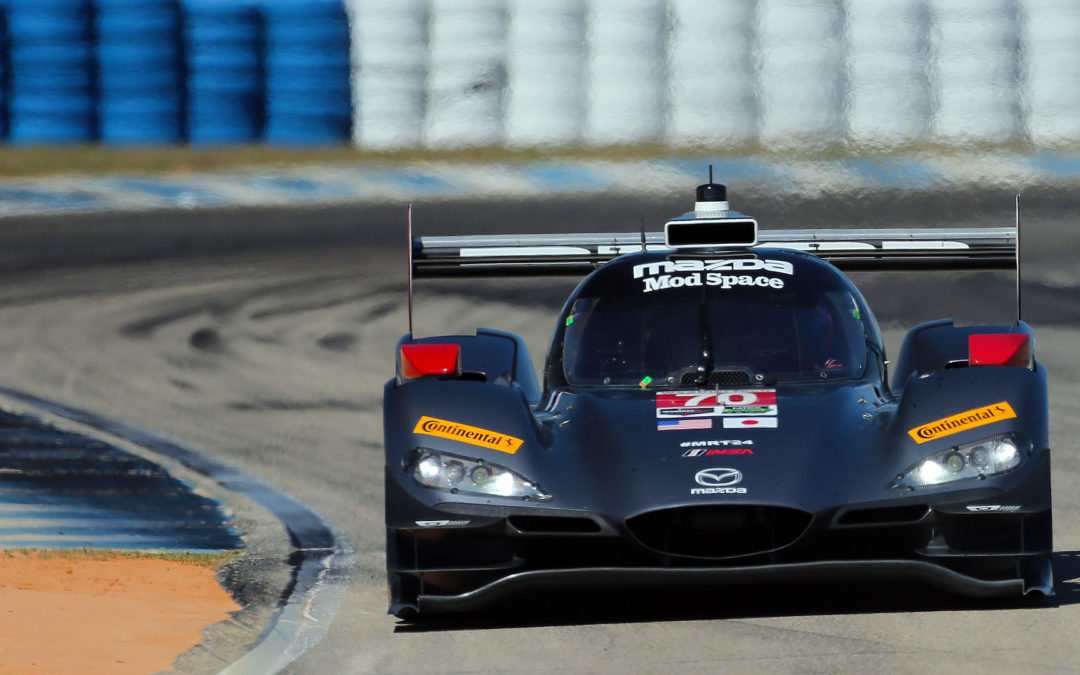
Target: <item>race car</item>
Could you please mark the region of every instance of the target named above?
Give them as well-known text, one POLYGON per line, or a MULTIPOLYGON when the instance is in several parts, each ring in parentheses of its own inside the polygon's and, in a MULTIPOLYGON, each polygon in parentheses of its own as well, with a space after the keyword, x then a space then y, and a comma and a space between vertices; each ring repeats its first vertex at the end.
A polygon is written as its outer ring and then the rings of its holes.
POLYGON ((917 583, 968 597, 1052 595, 1052 531, 1046 370, 1034 359, 1034 335, 1020 317, 1006 325, 959 326, 946 319, 917 325, 907 334, 890 377, 881 333, 871 309, 841 269, 1016 268, 1019 289, 1019 197, 1016 227, 761 231, 756 220, 731 209, 725 189, 711 179, 697 190, 695 210, 667 222, 662 233, 413 237, 409 218, 410 308, 413 276, 585 275, 558 316, 540 381, 521 337, 480 327, 474 334, 413 338, 411 326, 397 347, 396 373, 384 390, 386 549, 391 613, 401 618, 480 610, 525 592, 562 589, 704 586, 852 581, 917 583))

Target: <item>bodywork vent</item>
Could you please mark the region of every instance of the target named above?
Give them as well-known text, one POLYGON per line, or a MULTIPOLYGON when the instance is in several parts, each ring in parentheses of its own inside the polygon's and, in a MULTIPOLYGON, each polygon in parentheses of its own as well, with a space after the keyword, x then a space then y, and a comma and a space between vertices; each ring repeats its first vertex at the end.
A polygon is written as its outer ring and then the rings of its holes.
POLYGON ((710 386, 730 386, 747 385, 751 384, 751 377, 747 372, 736 370, 723 370, 708 373, 703 382, 699 382, 700 374, 696 373, 690 373, 684 374, 681 380, 681 385, 691 385, 691 386, 704 384, 710 386))
POLYGON ((797 540, 810 524, 813 515, 803 511, 784 507, 741 505, 683 507, 650 512, 628 519, 627 525, 634 536, 644 545, 659 552, 672 555, 707 558, 729 558, 769 552, 788 546, 797 540))
POLYGON ((552 534, 592 534, 602 532, 599 524, 588 518, 537 516, 515 515, 509 517, 508 521, 511 526, 522 533, 552 534))
POLYGON ((922 519, 930 510, 927 504, 912 504, 910 505, 857 509, 848 510, 840 515, 836 521, 838 525, 880 525, 913 523, 922 519))

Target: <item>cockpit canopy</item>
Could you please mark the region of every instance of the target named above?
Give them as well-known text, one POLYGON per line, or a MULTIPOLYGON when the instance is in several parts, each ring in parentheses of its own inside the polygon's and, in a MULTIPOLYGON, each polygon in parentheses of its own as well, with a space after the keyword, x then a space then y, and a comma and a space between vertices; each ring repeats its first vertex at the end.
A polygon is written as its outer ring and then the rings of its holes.
POLYGON ((851 283, 832 266, 812 256, 792 251, 758 249, 733 253, 684 254, 656 253, 625 256, 599 269, 582 282, 565 307, 548 361, 548 376, 553 382, 573 386, 713 386, 761 384, 863 377, 870 357, 868 345, 880 346, 880 336, 862 297, 851 283))

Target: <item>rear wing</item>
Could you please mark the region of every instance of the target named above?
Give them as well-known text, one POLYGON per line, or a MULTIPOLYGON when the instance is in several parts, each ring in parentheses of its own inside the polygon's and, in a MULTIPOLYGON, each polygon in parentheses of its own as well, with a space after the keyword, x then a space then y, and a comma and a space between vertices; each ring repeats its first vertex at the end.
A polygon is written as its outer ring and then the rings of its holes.
POLYGON ((702 255, 714 250, 745 251, 757 248, 781 248, 799 250, 818 256, 843 270, 868 270, 891 271, 986 269, 1015 270, 1017 321, 1021 319, 1020 219, 1020 194, 1015 195, 1015 227, 979 228, 919 228, 760 230, 756 219, 730 209, 725 185, 713 183, 711 165, 708 183, 697 187, 694 211, 666 222, 663 232, 554 234, 413 237, 411 204, 407 216, 409 321, 411 331, 412 278, 462 276, 478 277, 583 275, 621 255, 646 251, 682 251, 684 255, 702 255))
MULTIPOLYGON (((1018 227, 986 228, 758 230, 756 246, 747 248, 784 248, 810 252, 844 270, 900 270, 1018 269, 1018 227)), ((650 251, 677 250, 666 246, 664 233, 601 233, 411 237, 410 268, 415 277, 465 276, 484 277, 507 276, 581 276, 620 255, 638 252, 644 247, 650 251)), ((682 250, 684 254, 702 252, 682 250)))

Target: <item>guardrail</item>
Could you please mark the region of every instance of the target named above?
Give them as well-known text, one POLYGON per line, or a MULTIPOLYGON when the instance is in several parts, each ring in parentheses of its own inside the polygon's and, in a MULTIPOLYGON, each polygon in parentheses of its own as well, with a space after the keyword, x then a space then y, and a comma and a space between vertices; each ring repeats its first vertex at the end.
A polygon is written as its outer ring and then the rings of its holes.
POLYGON ((1065 0, 370 0, 0 0, 0 136, 10 143, 238 143, 325 144, 350 142, 369 149, 495 145, 521 147, 650 143, 682 148, 810 149, 841 143, 870 150, 899 146, 1027 143, 1036 148, 1067 148, 1080 140, 1080 4, 1065 0))

